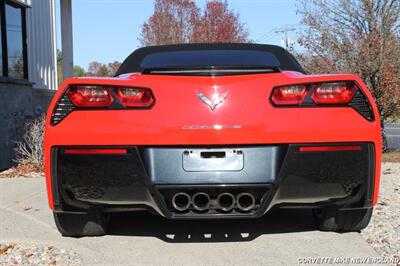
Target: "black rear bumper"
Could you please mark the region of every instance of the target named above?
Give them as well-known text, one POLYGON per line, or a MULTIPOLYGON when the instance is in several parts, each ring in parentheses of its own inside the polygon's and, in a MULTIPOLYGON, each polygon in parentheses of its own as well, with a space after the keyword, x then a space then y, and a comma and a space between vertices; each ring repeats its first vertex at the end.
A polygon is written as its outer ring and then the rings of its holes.
POLYGON ((375 166, 374 147, 373 143, 351 143, 351 145, 359 145, 362 149, 348 151, 302 152, 298 148, 313 144, 300 144, 257 146, 219 147, 119 147, 128 149, 128 154, 118 155, 88 155, 64 154, 65 147, 55 147, 52 151, 52 187, 55 211, 62 212, 81 212, 93 208, 101 208, 107 211, 118 211, 144 209, 152 210, 168 218, 240 218, 261 216, 271 208, 276 206, 297 207, 312 207, 335 204, 343 208, 358 208, 371 207, 372 201, 375 166), (173 195, 179 192, 184 192, 190 195, 200 192, 206 192, 213 200, 221 193, 229 192, 235 195, 244 192, 248 192, 255 196, 255 207, 250 211, 243 212, 235 208, 227 213, 211 208, 206 211, 197 211, 192 208, 184 212, 176 211, 171 203, 173 195), (243 151, 243 167, 234 171, 187 171, 182 164, 182 157, 185 151, 196 149, 206 150, 211 149, 228 148, 243 151))

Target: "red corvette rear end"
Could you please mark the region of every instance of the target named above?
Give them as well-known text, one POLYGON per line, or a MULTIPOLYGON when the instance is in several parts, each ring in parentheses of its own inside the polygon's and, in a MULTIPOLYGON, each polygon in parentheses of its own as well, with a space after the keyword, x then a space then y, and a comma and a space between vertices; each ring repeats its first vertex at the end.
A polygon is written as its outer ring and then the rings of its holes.
POLYGON ((178 45, 142 48, 136 51, 124 62, 115 78, 75 78, 66 80, 51 103, 46 121, 45 140, 46 177, 49 201, 58 229, 66 236, 106 234, 108 212, 148 210, 170 219, 258 218, 273 208, 284 207, 313 208, 316 224, 321 230, 342 231, 357 231, 367 226, 377 199, 379 185, 381 140, 379 116, 371 94, 357 75, 306 75, 293 56, 280 47, 265 45, 241 44, 206 44, 202 45, 178 45))

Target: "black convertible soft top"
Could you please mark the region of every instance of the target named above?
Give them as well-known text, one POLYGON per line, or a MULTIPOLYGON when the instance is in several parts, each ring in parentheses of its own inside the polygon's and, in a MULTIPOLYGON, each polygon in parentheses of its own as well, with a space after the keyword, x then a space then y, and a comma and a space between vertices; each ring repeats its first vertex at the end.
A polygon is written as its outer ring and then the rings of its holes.
POLYGON ((167 45, 143 47, 136 50, 128 56, 117 71, 116 76, 129 73, 142 72, 149 68, 178 67, 184 68, 189 66, 193 67, 198 66, 215 66, 215 64, 220 64, 224 66, 263 66, 278 67, 280 70, 293 71, 304 73, 303 69, 297 60, 288 51, 281 47, 273 45, 242 43, 211 43, 209 44, 185 44, 167 45))

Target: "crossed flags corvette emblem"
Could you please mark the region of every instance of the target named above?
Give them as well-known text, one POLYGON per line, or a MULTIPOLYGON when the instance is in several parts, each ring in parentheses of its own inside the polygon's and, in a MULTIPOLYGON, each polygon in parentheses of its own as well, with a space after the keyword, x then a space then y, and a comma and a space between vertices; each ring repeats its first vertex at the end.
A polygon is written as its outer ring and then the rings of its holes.
POLYGON ((226 91, 220 94, 219 93, 215 93, 212 97, 211 100, 202 93, 198 91, 196 91, 196 93, 199 99, 207 105, 213 113, 215 111, 216 107, 223 103, 226 98, 228 95, 228 91, 226 91))

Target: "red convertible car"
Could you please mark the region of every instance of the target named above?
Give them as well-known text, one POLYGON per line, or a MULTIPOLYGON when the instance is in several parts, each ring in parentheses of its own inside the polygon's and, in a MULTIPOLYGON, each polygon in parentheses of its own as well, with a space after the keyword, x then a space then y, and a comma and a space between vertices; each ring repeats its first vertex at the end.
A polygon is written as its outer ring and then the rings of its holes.
POLYGON ((377 108, 369 91, 358 75, 307 75, 296 59, 286 50, 278 46, 251 44, 184 44, 141 48, 133 52, 122 64, 115 77, 105 78, 72 78, 65 81, 50 104, 45 131, 45 157, 48 198, 58 230, 65 236, 106 235, 109 213, 115 212, 147 210, 170 219, 223 219, 260 217, 273 208, 312 208, 318 229, 330 231, 359 231, 367 226, 377 199, 380 175, 381 147, 381 132, 377 108))

